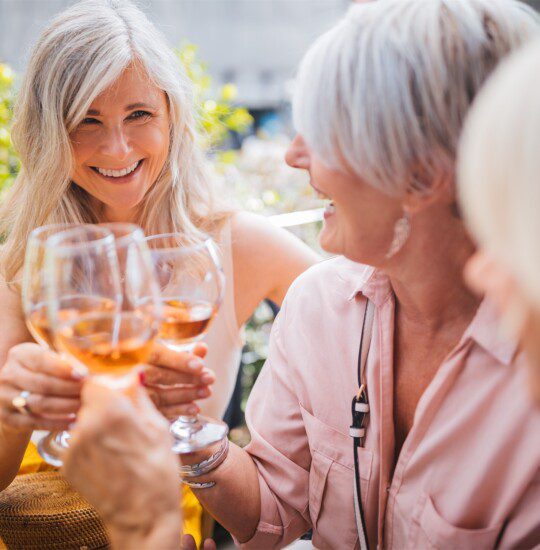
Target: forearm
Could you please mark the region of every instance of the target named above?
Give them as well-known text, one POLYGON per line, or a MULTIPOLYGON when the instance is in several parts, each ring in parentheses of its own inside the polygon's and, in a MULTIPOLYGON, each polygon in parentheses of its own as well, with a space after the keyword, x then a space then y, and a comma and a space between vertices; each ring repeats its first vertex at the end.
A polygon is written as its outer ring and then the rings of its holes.
POLYGON ((0 492, 9 486, 15 477, 20 467, 23 457, 33 431, 18 431, 5 425, 0 422, 0 492))
POLYGON ((170 514, 156 519, 155 523, 147 530, 141 529, 120 529, 109 526, 109 536, 113 550, 153 550, 158 548, 164 550, 179 550, 181 541, 181 517, 179 512, 175 510, 170 514))
POLYGON ((193 480, 199 483, 209 481, 215 481, 216 485, 211 488, 198 490, 194 488, 194 493, 205 508, 218 522, 241 542, 249 540, 255 533, 260 517, 261 504, 257 469, 250 455, 239 447, 231 443, 228 455, 224 462, 215 470, 204 476, 199 477, 193 480))

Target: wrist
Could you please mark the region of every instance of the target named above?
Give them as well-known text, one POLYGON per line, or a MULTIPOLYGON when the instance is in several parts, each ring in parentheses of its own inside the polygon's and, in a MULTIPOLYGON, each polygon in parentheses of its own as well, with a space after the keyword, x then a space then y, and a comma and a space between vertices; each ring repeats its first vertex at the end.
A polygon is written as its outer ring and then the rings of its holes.
POLYGON ((181 531, 181 518, 179 510, 174 510, 169 513, 156 517, 152 523, 129 528, 123 527, 109 527, 109 536, 113 550, 151 550, 158 548, 165 550, 178 550, 180 545, 181 531))

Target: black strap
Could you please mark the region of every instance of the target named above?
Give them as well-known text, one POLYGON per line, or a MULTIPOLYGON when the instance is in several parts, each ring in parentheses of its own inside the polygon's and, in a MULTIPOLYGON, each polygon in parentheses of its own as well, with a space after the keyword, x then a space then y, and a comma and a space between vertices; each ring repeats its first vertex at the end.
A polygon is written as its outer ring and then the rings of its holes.
POLYGON ((364 373, 367 356, 364 356, 363 350, 365 343, 368 347, 371 341, 363 342, 366 334, 371 335, 371 326, 367 327, 366 323, 372 323, 372 318, 368 319, 368 311, 372 305, 367 301, 362 326, 358 357, 358 383, 359 389, 352 400, 351 409, 352 423, 350 427, 350 434, 353 440, 353 447, 355 478, 355 513, 360 545, 361 550, 369 550, 365 518, 362 507, 361 494, 360 476, 358 456, 358 448, 363 446, 369 411, 369 401, 364 373))

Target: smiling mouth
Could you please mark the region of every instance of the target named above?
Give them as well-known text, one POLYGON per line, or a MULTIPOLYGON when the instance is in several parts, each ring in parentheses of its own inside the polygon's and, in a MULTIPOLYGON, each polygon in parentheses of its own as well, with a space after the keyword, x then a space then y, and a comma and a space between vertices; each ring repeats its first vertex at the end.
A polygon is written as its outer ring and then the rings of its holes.
POLYGON ((124 168, 118 170, 89 166, 92 170, 101 176, 110 179, 121 179, 130 176, 138 170, 145 159, 141 159, 124 168))
POLYGON ((324 212, 325 216, 326 217, 335 213, 335 205, 332 198, 327 195, 314 186, 313 183, 310 182, 311 187, 314 189, 318 198, 327 202, 324 212))

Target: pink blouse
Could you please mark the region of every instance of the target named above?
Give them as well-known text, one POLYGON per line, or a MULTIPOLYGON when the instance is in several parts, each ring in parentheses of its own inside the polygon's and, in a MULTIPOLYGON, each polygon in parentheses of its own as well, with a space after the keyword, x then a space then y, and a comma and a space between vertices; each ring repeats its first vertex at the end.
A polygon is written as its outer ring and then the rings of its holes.
POLYGON ((257 464, 263 510, 256 533, 245 548, 281 548, 312 528, 314 546, 320 549, 358 549, 353 503, 353 452, 348 430, 351 420, 351 400, 357 389, 357 356, 366 296, 376 305, 372 342, 366 370, 371 410, 365 448, 360 450, 361 490, 371 548, 422 549, 532 548, 540 545, 540 415, 526 395, 521 356, 516 356, 516 344, 500 335, 497 317, 485 300, 457 346, 445 360, 418 403, 413 424, 392 473, 394 451, 393 426, 393 356, 394 298, 388 279, 381 273, 338 257, 312 267, 293 284, 273 328, 269 357, 249 400, 247 419, 253 440, 247 449, 257 464))

